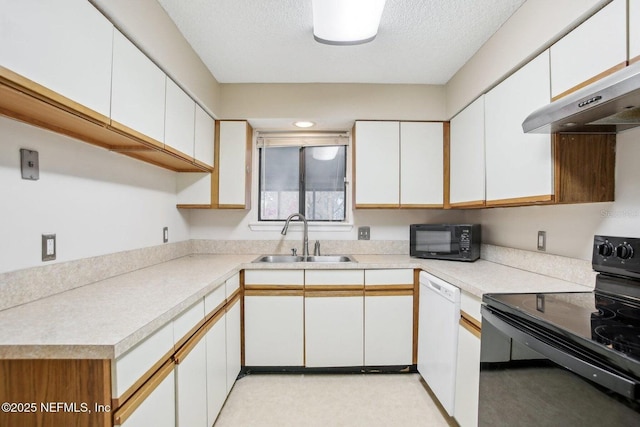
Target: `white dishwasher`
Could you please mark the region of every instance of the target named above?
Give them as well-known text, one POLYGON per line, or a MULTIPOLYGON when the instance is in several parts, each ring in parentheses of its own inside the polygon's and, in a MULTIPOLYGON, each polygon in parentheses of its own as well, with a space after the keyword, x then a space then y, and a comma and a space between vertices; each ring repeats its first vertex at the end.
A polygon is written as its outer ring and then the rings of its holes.
POLYGON ((456 369, 458 334, 460 314, 460 289, 439 278, 421 271, 420 278, 418 350, 418 370, 449 415, 453 417, 456 374, 456 369))

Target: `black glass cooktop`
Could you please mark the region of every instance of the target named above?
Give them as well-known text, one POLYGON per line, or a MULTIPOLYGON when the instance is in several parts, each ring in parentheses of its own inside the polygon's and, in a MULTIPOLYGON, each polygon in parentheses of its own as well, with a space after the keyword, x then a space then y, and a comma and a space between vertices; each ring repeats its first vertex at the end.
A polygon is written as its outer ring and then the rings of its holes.
POLYGON ((490 294, 484 296, 484 300, 487 305, 514 316, 533 327, 538 328, 579 349, 583 348, 609 363, 614 363, 622 369, 640 376, 640 305, 618 298, 590 292, 582 293, 490 294))

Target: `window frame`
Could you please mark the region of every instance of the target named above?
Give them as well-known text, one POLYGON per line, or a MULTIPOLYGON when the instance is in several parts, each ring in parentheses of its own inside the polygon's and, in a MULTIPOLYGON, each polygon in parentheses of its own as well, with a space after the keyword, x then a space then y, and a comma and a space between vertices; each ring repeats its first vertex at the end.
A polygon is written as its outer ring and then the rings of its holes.
MULTIPOLYGON (((350 232, 354 229, 353 216, 353 189, 351 184, 352 180, 353 166, 353 142, 351 133, 348 131, 330 132, 326 133, 322 132, 314 132, 313 137, 317 134, 324 135, 330 134, 334 137, 338 136, 343 138, 343 145, 346 145, 346 175, 345 220, 340 222, 336 221, 330 222, 317 222, 312 220, 308 221, 310 230, 325 232, 350 232)), ((260 207, 259 181, 260 181, 259 173, 254 173, 252 179, 252 206, 256 206, 256 209, 252 209, 248 226, 251 231, 264 232, 280 232, 285 221, 279 220, 260 221, 258 211, 260 207)), ((253 139, 253 149, 255 154, 252 161, 254 171, 259 171, 260 167, 260 163, 259 148, 262 146, 260 142, 261 138, 270 136, 272 132, 255 131, 253 139)), ((284 135, 287 136, 292 132, 285 132, 284 135)))

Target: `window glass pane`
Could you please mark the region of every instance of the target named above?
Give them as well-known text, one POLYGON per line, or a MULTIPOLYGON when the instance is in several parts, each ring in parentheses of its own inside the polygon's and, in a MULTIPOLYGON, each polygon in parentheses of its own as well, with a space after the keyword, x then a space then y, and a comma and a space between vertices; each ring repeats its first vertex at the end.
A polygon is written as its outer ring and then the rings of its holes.
POLYGON ((307 219, 321 221, 341 221, 345 219, 345 181, 346 159, 346 146, 323 146, 319 147, 305 147, 305 214, 307 219))
POLYGON ((270 147, 261 149, 260 186, 260 220, 285 220, 291 213, 299 212, 299 196, 300 172, 299 165, 300 147, 270 147))
POLYGON ((260 149, 260 201, 259 220, 284 220, 292 213, 301 212, 308 220, 321 221, 343 221, 345 217, 346 186, 345 182, 346 164, 346 146, 319 146, 289 147, 266 147, 260 149), (301 184, 304 195, 304 205, 300 207, 301 184), (300 174, 304 175, 302 180, 300 174))

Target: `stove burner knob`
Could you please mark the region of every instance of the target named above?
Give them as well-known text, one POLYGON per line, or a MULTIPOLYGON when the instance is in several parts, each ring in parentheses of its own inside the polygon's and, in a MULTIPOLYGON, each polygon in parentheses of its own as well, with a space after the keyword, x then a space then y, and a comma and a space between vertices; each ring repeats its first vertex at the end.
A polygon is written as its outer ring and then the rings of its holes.
POLYGON ((606 243, 599 244, 597 247, 598 250, 598 254, 604 257, 608 257, 612 255, 614 251, 614 246, 610 243, 606 242, 606 243))
POLYGON ((633 249, 628 243, 624 243, 616 247, 615 253, 618 258, 625 260, 631 258, 633 255, 633 249))

